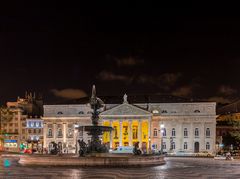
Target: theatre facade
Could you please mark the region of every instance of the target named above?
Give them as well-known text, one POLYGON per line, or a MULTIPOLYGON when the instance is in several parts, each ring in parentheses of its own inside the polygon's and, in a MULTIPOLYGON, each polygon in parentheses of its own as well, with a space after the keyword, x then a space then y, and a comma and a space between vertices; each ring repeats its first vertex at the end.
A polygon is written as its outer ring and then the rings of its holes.
MULTIPOLYGON (((216 102, 174 102, 172 99, 171 102, 162 101, 158 102, 153 102, 129 103, 126 95, 125 94, 121 104, 111 104, 106 103, 100 114, 100 125, 109 126, 113 127, 114 131, 104 133, 101 139, 109 148, 116 148, 119 146, 132 146, 137 142, 139 142, 139 146, 142 150, 147 152, 151 150, 162 150, 168 152, 174 152, 181 151, 192 152, 207 151, 211 153, 215 153, 216 123, 216 102)), ((91 109, 89 105, 85 104, 71 104, 67 105, 44 105, 44 147, 49 148, 51 142, 54 141, 61 144, 64 150, 70 152, 76 152, 76 144, 78 139, 82 139, 87 143, 89 142, 90 138, 85 132, 73 129, 76 124, 78 126, 91 125, 91 109)))

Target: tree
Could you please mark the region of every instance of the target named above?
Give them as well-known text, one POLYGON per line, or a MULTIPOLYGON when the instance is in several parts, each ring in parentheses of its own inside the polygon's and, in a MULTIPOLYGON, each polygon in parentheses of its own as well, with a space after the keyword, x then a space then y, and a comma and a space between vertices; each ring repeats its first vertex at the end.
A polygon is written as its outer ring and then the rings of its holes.
POLYGON ((8 108, 4 107, 0 107, 0 135, 2 135, 2 124, 3 122, 7 122, 11 121, 12 117, 13 119, 14 112, 8 108))
POLYGON ((224 121, 218 121, 217 124, 219 126, 223 125, 224 126, 231 126, 232 128, 232 130, 228 132, 224 137, 223 135, 223 142, 226 147, 231 146, 229 145, 238 146, 239 148, 240 140, 240 121, 232 119, 228 119, 224 121))

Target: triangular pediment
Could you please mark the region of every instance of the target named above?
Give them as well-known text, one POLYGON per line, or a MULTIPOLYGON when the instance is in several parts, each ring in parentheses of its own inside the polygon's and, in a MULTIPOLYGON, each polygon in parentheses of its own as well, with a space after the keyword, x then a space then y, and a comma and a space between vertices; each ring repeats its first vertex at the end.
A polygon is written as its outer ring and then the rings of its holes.
POLYGON ((99 115, 101 116, 150 116, 153 114, 149 112, 133 105, 126 103, 122 103, 124 104, 119 105, 108 110, 104 111, 99 115))

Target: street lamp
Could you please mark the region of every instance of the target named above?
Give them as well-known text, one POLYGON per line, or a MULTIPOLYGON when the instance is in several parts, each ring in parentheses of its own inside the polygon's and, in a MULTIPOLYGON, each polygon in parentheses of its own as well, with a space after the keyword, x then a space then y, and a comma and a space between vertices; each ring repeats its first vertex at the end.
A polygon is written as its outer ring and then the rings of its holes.
POLYGON ((160 125, 161 137, 161 154, 163 154, 163 138, 164 128, 164 124, 162 124, 160 125))
POLYGON ((151 151, 151 140, 150 135, 148 141, 149 139, 149 154, 151 151))

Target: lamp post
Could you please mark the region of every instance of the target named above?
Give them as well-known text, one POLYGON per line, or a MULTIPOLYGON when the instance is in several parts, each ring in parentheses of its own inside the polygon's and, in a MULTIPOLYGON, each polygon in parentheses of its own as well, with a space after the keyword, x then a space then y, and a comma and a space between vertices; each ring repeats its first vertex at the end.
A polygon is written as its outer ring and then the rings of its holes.
POLYGON ((160 125, 161 137, 161 156, 163 153, 163 138, 164 128, 164 124, 162 124, 160 125))
POLYGON ((151 153, 151 138, 150 135, 148 141, 149 139, 149 153, 151 153))

